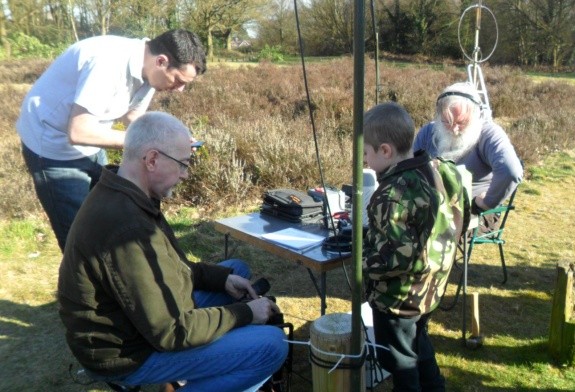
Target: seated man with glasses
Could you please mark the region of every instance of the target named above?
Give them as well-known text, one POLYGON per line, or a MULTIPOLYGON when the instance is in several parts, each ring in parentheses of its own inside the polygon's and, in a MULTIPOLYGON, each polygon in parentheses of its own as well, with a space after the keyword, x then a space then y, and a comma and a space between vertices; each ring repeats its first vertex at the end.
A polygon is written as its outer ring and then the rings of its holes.
POLYGON ((66 340, 73 354, 94 379, 125 385, 158 384, 181 380, 182 391, 256 391, 285 361, 289 349, 283 331, 275 326, 265 324, 271 316, 279 312, 277 305, 266 297, 259 298, 249 282, 250 270, 242 260, 227 260, 217 265, 189 261, 160 209, 160 199, 170 196, 175 185, 188 177, 191 134, 184 124, 168 113, 148 112, 137 119, 127 129, 121 166, 103 168, 100 180, 83 203, 71 227, 59 273, 58 291, 59 311, 66 330, 66 340))
POLYGON ((481 99, 477 90, 472 84, 465 82, 454 84, 446 88, 439 96, 436 102, 436 118, 421 128, 416 136, 413 151, 424 150, 433 157, 440 156, 465 167, 472 174, 472 213, 476 215, 483 211, 497 207, 510 196, 522 179, 523 167, 509 138, 502 128, 489 117, 482 115, 481 99))

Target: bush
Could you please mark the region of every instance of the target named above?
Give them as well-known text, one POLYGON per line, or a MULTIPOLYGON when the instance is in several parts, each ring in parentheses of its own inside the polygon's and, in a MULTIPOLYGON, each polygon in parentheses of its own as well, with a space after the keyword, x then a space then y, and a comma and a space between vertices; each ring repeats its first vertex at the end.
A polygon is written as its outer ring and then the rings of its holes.
MULTIPOLYGON (((10 45, 10 57, 18 59, 25 58, 37 58, 50 59, 54 58, 61 53, 68 45, 67 43, 63 43, 56 45, 48 45, 43 43, 35 37, 27 35, 21 32, 14 33, 7 38, 10 45)), ((2 51, 2 58, 7 58, 5 51, 2 51)))
POLYGON ((258 61, 269 61, 273 63, 282 62, 284 61, 284 56, 281 50, 281 46, 273 46, 265 45, 263 49, 259 52, 258 57, 258 61))
MULTIPOLYGON (((265 189, 289 186, 301 190, 318 185, 320 180, 309 107, 304 89, 302 71, 299 65, 276 66, 269 63, 260 63, 255 66, 238 68, 212 67, 182 94, 159 93, 152 105, 178 116, 193 129, 198 139, 206 140, 205 151, 195 162, 190 180, 180 185, 178 194, 185 200, 204 205, 229 206, 257 200, 265 189)), ((506 129, 520 156, 527 164, 537 162, 548 153, 562 149, 573 148, 575 133, 569 123, 575 115, 575 86, 565 83, 542 82, 536 83, 516 69, 495 67, 484 70, 495 120, 506 129)), ((336 60, 310 63, 306 68, 321 163, 326 183, 337 187, 352 181, 353 109, 353 58, 341 58, 336 60)), ((405 106, 414 119, 417 129, 433 118, 436 97, 447 85, 467 79, 465 70, 448 64, 436 69, 418 65, 388 66, 384 64, 379 90, 379 102, 394 100, 405 106)), ((375 69, 366 61, 364 106, 366 110, 375 104, 375 69)))

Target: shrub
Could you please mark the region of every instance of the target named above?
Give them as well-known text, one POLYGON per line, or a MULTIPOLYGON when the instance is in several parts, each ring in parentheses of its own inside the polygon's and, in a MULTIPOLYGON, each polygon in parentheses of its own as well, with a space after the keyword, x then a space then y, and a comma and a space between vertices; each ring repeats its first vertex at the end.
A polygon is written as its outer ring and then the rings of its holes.
POLYGON ((284 56, 281 50, 281 46, 273 46, 265 45, 263 49, 259 52, 258 57, 259 61, 282 62, 284 61, 284 56))
MULTIPOLYGON (((323 178, 327 185, 338 187, 352 181, 353 119, 353 59, 349 57, 310 63, 306 66, 311 105, 307 101, 301 66, 297 65, 276 65, 266 62, 235 68, 210 64, 207 72, 180 94, 164 92, 156 94, 150 109, 171 112, 190 127, 197 139, 207 141, 193 160, 189 179, 177 187, 175 201, 210 208, 222 208, 255 205, 265 189, 288 187, 302 190, 320 185, 321 177, 314 143, 317 139, 323 178)), ((485 67, 484 72, 495 119, 507 131, 518 153, 527 165, 538 163, 550 152, 574 148, 575 130, 571 124, 575 114, 575 85, 549 81, 535 82, 516 69, 505 67, 485 67)), ((382 62, 378 93, 378 102, 394 100, 406 107, 418 128, 433 117, 436 97, 448 84, 467 79, 466 70, 450 65, 444 65, 435 69, 423 65, 405 64, 398 66, 382 62)), ((19 90, 5 90, 3 96, 5 110, 1 123, 4 137, 0 143, 8 154, 3 164, 2 183, 8 182, 0 202, 4 216, 18 215, 39 210, 30 179, 22 175, 25 171, 14 126, 24 92, 19 90)), ((23 75, 39 75, 47 63, 26 61, 23 66, 14 61, 0 64, 0 80, 24 82, 23 75)), ((375 104, 376 91, 375 68, 366 60, 364 108, 368 109, 375 104)), ((120 154, 109 154, 113 161, 119 161, 120 154)))
MULTIPOLYGON (((56 45, 50 45, 42 43, 37 37, 29 36, 21 32, 18 32, 8 37, 11 52, 9 57, 16 58, 37 58, 52 59, 61 53, 68 45, 67 43, 63 43, 56 45)), ((3 57, 6 57, 6 53, 3 53, 3 57)))
MULTIPOLYGON (((256 66, 236 68, 212 67, 182 95, 160 93, 153 104, 183 119, 206 144, 207 155, 196 160, 191 178, 179 187, 179 194, 183 199, 202 204, 217 203, 231 205, 257 199, 265 189, 287 186, 303 190, 321 183, 316 156, 309 104, 306 99, 301 68, 298 64, 277 66, 269 63, 260 63, 256 66)), ((521 157, 527 164, 537 162, 550 152, 573 147, 574 133, 569 125, 575 110, 575 87, 566 83, 535 83, 515 69, 494 67, 484 70, 495 120, 504 126, 521 157)), ((308 64, 306 68, 312 108, 324 178, 328 185, 339 186, 352 181, 353 109, 353 58, 342 58, 335 60, 308 64)), ((434 70, 427 66, 411 65, 401 67, 387 66, 383 63, 379 86, 379 102, 394 100, 408 108, 418 129, 433 117, 436 97, 448 84, 467 79, 465 70, 448 64, 434 70)), ((366 109, 374 105, 376 88, 374 67, 366 61, 364 105, 366 109)))

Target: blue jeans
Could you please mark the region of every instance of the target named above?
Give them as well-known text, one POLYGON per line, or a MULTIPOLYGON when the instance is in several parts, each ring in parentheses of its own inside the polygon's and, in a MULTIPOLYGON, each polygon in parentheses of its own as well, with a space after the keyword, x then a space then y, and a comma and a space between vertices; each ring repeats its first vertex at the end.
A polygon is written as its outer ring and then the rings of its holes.
MULTIPOLYGON (((139 369, 119 381, 124 385, 158 384, 186 379, 186 385, 177 391, 212 392, 256 391, 284 362, 288 352, 288 345, 283 330, 275 326, 259 325, 248 325, 230 331, 211 343, 194 348, 175 352, 154 352, 139 369)), ((203 291, 194 291, 193 295, 198 307, 217 306, 234 302, 234 298, 224 293, 215 293, 203 291)), ((252 275, 246 264, 239 259, 231 259, 218 264, 235 269, 233 273, 249 279, 252 275)))
POLYGON ((66 161, 53 160, 39 156, 22 144, 22 154, 28 169, 33 178, 36 193, 44 210, 48 216, 59 246, 63 252, 68 232, 76 214, 91 188, 99 180, 102 168, 107 162, 106 152, 102 150, 97 154, 76 160, 66 161))
POLYGON ((430 313, 412 318, 402 318, 373 309, 374 336, 377 344, 388 347, 389 351, 379 348, 377 350, 377 358, 381 366, 392 374, 393 392, 406 391, 445 392, 445 381, 436 362, 435 355, 427 330, 430 313))

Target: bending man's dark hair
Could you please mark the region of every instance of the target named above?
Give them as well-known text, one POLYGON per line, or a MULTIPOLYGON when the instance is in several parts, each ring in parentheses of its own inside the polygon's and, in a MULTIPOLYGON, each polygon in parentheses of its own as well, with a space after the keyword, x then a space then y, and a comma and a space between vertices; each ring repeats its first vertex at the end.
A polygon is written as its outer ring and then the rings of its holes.
POLYGON ((198 36, 194 33, 184 29, 175 29, 167 31, 147 42, 150 52, 154 55, 158 55, 163 54, 167 56, 169 60, 170 67, 179 68, 185 64, 192 64, 195 68, 198 75, 203 74, 206 70, 206 57, 204 48, 198 36))

